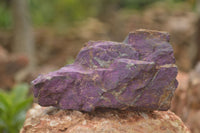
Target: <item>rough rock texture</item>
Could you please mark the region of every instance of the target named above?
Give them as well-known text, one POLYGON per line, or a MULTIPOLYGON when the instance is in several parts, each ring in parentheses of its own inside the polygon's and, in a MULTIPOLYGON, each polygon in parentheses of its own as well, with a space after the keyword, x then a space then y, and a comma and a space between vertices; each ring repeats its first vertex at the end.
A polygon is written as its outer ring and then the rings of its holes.
POLYGON ((175 61, 173 54, 173 50, 169 42, 169 33, 146 30, 138 30, 138 31, 130 33, 123 43, 107 41, 90 41, 79 53, 74 63, 66 66, 58 70, 45 75, 41 75, 32 82, 33 88, 34 96, 38 98, 38 103, 43 106, 54 106, 63 109, 70 109, 86 111, 91 111, 95 109, 104 107, 122 109, 131 108, 135 110, 165 110, 169 109, 171 100, 178 83, 176 79, 177 71, 176 65, 174 65, 175 61))
POLYGON ((170 111, 165 111, 143 112, 136 112, 125 110, 127 111, 107 110, 97 110, 91 113, 85 113, 77 111, 61 110, 51 107, 42 107, 37 104, 35 104, 33 108, 28 111, 24 125, 20 133, 59 133, 63 132, 68 133, 189 133, 189 131, 183 123, 180 118, 170 111))
MULTIPOLYGON (((194 37, 200 38, 198 33, 197 35, 197 27, 198 17, 196 13, 192 11, 190 6, 187 5, 189 4, 185 4, 173 9, 167 4, 165 3, 158 3, 154 5, 147 8, 140 14, 132 14, 128 16, 126 20, 120 21, 120 19, 115 20, 111 20, 117 23, 115 27, 118 31, 119 24, 125 23, 124 27, 120 27, 124 29, 125 29, 125 33, 123 32, 124 36, 127 31, 138 29, 136 28, 139 27, 149 29, 153 29, 164 30, 170 33, 173 47, 174 49, 174 55, 176 59, 176 63, 179 69, 179 70, 186 71, 190 71, 194 66, 197 62, 197 60, 200 60, 200 56, 198 56, 200 48, 199 47, 199 43, 200 41, 196 41, 194 37)), ((119 38, 121 34, 121 32, 115 32, 118 33, 119 38)))

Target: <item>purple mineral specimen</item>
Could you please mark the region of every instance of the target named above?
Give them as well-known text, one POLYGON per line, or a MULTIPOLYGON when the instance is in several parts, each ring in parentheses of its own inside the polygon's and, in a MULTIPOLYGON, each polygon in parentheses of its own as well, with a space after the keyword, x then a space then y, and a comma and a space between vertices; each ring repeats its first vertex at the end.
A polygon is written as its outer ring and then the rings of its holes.
POLYGON ((138 31, 129 33, 129 35, 123 43, 107 41, 91 41, 83 48, 82 48, 73 64, 65 66, 58 70, 45 75, 41 75, 32 82, 34 95, 38 99, 38 103, 42 106, 54 106, 63 109, 71 109, 85 111, 91 111, 97 108, 106 108, 125 109, 130 108, 136 110, 169 110, 171 100, 178 83, 176 79, 177 73, 177 68, 175 64, 175 60, 172 47, 169 43, 169 33, 147 30, 138 30, 138 31))

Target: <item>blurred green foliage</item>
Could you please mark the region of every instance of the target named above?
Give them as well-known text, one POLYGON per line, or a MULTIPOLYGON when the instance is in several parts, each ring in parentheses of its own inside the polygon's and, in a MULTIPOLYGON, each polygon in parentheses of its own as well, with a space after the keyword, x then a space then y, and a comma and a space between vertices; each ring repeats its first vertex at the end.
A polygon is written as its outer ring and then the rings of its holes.
POLYGON ((58 0, 60 1, 54 0, 29 0, 30 4, 30 8, 34 24, 39 25, 44 25, 58 23, 62 23, 62 22, 71 24, 72 22, 81 20, 89 16, 93 16, 95 15, 97 10, 96 11, 95 3, 96 5, 98 0, 83 0, 85 1, 79 0, 58 0))
MULTIPOLYGON (((83 0, 32 0, 28 0, 29 2, 30 9, 33 22, 34 25, 36 26, 63 25, 67 26, 65 25, 71 26, 76 21, 80 21, 88 17, 98 17, 103 15, 107 15, 104 12, 109 13, 109 8, 111 12, 112 11, 117 9, 111 9, 116 7, 119 9, 124 8, 128 8, 140 10, 144 9, 147 6, 155 2, 159 1, 172 2, 172 3, 188 1, 196 1, 194 0, 83 0), (116 5, 114 6, 111 5, 116 5)), ((0 0, 0 27, 7 28, 11 27, 12 23, 12 19, 9 7, 9 4, 3 4, 5 0, 0 0)))
POLYGON ((67 60, 66 65, 68 65, 74 63, 75 59, 72 57, 71 57, 67 60))
POLYGON ((33 98, 28 96, 29 88, 30 87, 26 84, 21 84, 16 86, 9 92, 7 92, 0 90, 0 132, 3 133, 18 133, 25 119, 26 112, 28 108, 32 102, 33 98))
POLYGON ((0 3, 0 27, 9 28, 10 27, 12 22, 11 15, 11 11, 9 10, 8 9, 4 4, 0 3))
POLYGON ((133 9, 142 10, 147 7, 147 6, 156 2, 165 2, 167 4, 175 4, 181 2, 190 2, 188 3, 196 1, 194 0, 120 0, 121 7, 124 8, 129 8, 133 9))
POLYGON ((140 10, 144 9, 144 8, 150 4, 155 3, 153 2, 162 1, 160 0, 121 0, 120 3, 122 7, 127 8, 132 8, 140 10))

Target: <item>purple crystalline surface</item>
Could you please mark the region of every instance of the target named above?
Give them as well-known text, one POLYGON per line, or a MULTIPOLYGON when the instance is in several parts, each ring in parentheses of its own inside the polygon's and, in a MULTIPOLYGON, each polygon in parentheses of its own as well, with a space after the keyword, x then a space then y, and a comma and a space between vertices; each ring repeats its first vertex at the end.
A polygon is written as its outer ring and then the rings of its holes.
POLYGON ((83 111, 91 111, 97 108, 111 108, 122 109, 131 108, 137 110, 165 110, 169 109, 171 100, 178 83, 176 79, 177 73, 177 68, 175 64, 175 59, 173 55, 173 50, 169 42, 169 33, 147 30, 138 30, 138 31, 130 33, 123 43, 107 41, 91 41, 83 48, 82 48, 73 64, 65 66, 58 70, 45 75, 41 75, 32 82, 33 86, 32 88, 35 97, 38 98, 38 103, 42 106, 54 106, 63 109, 71 109, 83 111))

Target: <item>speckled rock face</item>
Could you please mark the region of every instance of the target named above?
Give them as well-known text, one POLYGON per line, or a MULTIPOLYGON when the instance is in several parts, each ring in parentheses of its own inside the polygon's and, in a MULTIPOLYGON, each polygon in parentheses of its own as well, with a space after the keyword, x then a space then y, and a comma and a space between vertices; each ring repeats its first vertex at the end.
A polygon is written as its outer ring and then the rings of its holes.
POLYGON ((173 54, 173 50, 169 42, 169 33, 145 30, 139 30, 129 34, 123 43, 107 41, 90 41, 79 53, 74 63, 66 66, 58 70, 45 75, 41 75, 32 82, 34 95, 38 99, 38 103, 42 106, 54 106, 63 109, 69 109, 85 111, 91 111, 97 108, 108 108, 125 109, 130 108, 136 110, 169 110, 171 100, 178 83, 176 79, 177 71, 173 54))
POLYGON ((24 125, 20 133, 191 133, 181 120, 180 118, 170 111, 164 111, 142 112, 136 112, 127 110, 123 111, 107 109, 99 110, 95 110, 94 112, 88 113, 81 112, 79 111, 61 110, 51 107, 42 107, 36 104, 35 104, 33 108, 28 111, 24 125))

